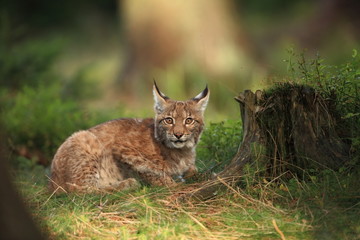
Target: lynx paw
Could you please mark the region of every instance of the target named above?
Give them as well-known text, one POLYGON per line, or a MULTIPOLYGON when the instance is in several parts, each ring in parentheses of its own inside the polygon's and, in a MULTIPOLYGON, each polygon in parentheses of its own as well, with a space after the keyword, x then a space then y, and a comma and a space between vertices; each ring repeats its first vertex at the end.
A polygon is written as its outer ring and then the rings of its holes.
POLYGON ((185 172, 183 176, 184 179, 188 179, 191 178, 197 174, 198 172, 197 168, 195 166, 191 166, 188 170, 188 171, 185 172))
POLYGON ((100 191, 101 190, 110 191, 118 191, 127 189, 131 189, 136 188, 140 186, 139 182, 134 178, 130 178, 120 181, 114 183, 114 182, 109 183, 105 185, 99 186, 100 191))
POLYGON ((125 189, 136 188, 140 187, 140 183, 134 178, 129 178, 125 180, 121 182, 120 181, 120 186, 121 184, 123 188, 121 189, 125 189))

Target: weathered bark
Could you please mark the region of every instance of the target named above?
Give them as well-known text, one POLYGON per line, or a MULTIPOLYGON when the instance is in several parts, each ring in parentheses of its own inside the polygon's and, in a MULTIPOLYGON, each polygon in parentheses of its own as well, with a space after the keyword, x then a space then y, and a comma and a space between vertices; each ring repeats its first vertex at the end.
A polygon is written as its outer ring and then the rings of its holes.
POLYGON ((334 169, 340 167, 348 158, 348 146, 341 140, 336 131, 336 122, 327 102, 310 87, 287 84, 283 84, 268 92, 256 91, 256 93, 247 90, 234 99, 239 102, 244 133, 242 142, 239 147, 238 151, 228 166, 214 178, 202 183, 200 188, 190 194, 191 197, 203 200, 214 197, 221 188, 236 183, 241 179, 242 171, 245 165, 254 161, 252 149, 252 144, 261 144, 265 149, 266 153, 263 159, 266 163, 268 171, 268 177, 275 177, 288 171, 301 176, 306 169, 322 169, 329 168, 334 169))
POLYGON ((272 176, 276 176, 288 170, 298 175, 303 173, 303 170, 307 170, 311 169, 315 170, 328 168, 335 169, 339 167, 348 159, 349 147, 341 140, 336 131, 336 122, 333 111, 329 103, 322 98, 320 94, 310 87, 287 84, 283 84, 271 93, 266 93, 264 97, 265 101, 263 105, 263 110, 257 117, 263 137, 265 135, 267 155, 270 160, 269 166, 272 176))
POLYGON ((256 120, 256 113, 261 110, 260 102, 262 98, 262 92, 258 90, 255 94, 247 89, 246 91, 234 99, 239 102, 243 128, 243 140, 236 154, 233 158, 229 165, 225 167, 225 169, 212 179, 202 183, 202 187, 195 191, 189 194, 191 198, 196 198, 200 200, 205 200, 216 196, 217 192, 223 188, 228 183, 233 183, 238 181, 244 166, 252 161, 251 147, 252 143, 260 142, 261 136, 261 132, 258 124, 256 120))

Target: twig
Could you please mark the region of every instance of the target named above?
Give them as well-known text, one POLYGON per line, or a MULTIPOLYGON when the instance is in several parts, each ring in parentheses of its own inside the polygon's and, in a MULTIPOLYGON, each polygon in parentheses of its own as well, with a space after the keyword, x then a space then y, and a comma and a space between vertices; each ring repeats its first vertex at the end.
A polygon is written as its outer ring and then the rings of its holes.
POLYGON ((285 236, 282 231, 281 231, 277 225, 276 221, 274 220, 276 219, 272 219, 272 223, 273 223, 275 229, 280 236, 282 240, 286 240, 285 236))
POLYGON ((53 183, 57 186, 57 187, 47 199, 43 204, 45 206, 49 200, 53 197, 53 195, 57 193, 58 190, 61 190, 65 192, 66 194, 67 192, 67 191, 55 182, 48 176, 45 176, 53 183))
POLYGON ((213 237, 212 233, 196 218, 182 208, 181 207, 177 209, 181 210, 180 211, 184 213, 189 217, 204 230, 208 233, 206 234, 208 234, 213 237))

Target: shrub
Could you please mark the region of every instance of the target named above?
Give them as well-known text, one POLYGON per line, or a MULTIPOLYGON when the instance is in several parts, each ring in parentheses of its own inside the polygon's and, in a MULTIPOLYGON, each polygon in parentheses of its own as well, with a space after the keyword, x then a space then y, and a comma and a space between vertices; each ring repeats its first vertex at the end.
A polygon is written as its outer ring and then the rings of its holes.
POLYGON ((215 123, 211 123, 204 131, 201 140, 197 149, 197 164, 200 171, 206 171, 219 172, 232 158, 236 153, 242 138, 242 126, 240 120, 228 120, 225 122, 215 123))
POLYGON ((54 64, 64 44, 63 40, 51 39, 18 41, 13 31, 9 31, 10 27, 5 21, 0 23, 0 43, 0 88, 0 122, 7 135, 7 143, 21 155, 27 158, 35 158, 30 160, 36 163, 49 164, 49 159, 54 153, 57 147, 73 132, 77 130, 87 128, 97 123, 97 115, 88 113, 81 109, 80 101, 94 95, 96 88, 89 73, 91 68, 84 68, 66 81, 62 75, 53 71, 54 64))
POLYGON ((61 49, 61 41, 31 41, 17 44, 8 48, 4 47, 0 47, 0 83, 1 87, 11 89, 12 91, 20 89, 23 85, 32 86, 36 86, 40 83, 44 84, 52 82, 56 80, 56 77, 51 70, 53 64, 61 49))
POLYGON ((94 124, 94 117, 88 113, 81 111, 78 105, 73 101, 62 100, 59 89, 62 89, 56 84, 47 87, 41 86, 35 88, 24 86, 12 99, 8 100, 2 112, 2 118, 4 127, 7 132, 10 145, 16 148, 20 147, 25 147, 30 151, 34 150, 42 152, 47 156, 52 155, 60 144, 73 132, 80 129, 84 129, 94 124))

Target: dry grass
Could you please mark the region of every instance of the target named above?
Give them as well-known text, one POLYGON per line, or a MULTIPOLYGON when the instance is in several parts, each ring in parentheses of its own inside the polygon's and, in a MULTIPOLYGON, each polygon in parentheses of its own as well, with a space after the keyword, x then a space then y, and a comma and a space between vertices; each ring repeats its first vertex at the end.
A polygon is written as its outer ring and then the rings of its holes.
POLYGON ((198 185, 182 185, 175 189, 155 188, 144 187, 136 191, 102 194, 96 194, 78 195, 74 194, 62 195, 52 195, 46 191, 44 178, 39 179, 37 174, 24 174, 17 182, 19 188, 41 229, 49 234, 50 239, 280 239, 310 239, 312 225, 295 211, 283 209, 274 205, 269 199, 260 200, 249 195, 239 188, 229 186, 225 192, 221 193, 215 198, 207 201, 185 200, 179 201, 179 197, 197 190, 198 185))

